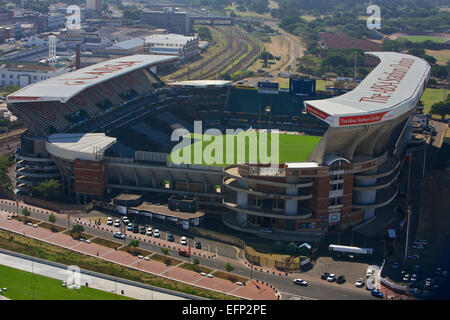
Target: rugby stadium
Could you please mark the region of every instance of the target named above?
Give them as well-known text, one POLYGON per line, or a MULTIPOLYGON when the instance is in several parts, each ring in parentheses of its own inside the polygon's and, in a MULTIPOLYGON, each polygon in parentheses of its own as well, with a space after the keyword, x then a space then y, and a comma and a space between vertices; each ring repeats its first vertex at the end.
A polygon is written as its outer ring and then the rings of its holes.
POLYGON ((158 66, 173 61, 177 57, 148 55, 127 56, 90 66, 27 86, 7 97, 8 109, 27 124, 28 130, 16 152, 16 191, 29 195, 35 186, 48 179, 58 179, 67 200, 76 203, 99 202, 108 203, 119 193, 142 194, 150 200, 153 195, 182 195, 197 198, 201 209, 208 215, 220 216, 225 226, 237 231, 273 239, 319 239, 329 231, 354 228, 395 211, 392 202, 398 194, 397 179, 403 162, 405 145, 416 142, 411 138, 412 117, 430 74, 430 66, 422 59, 406 54, 387 52, 368 52, 380 62, 354 90, 337 96, 333 93, 313 90, 297 94, 289 90, 270 91, 220 80, 196 80, 165 83, 156 75, 158 66), (235 149, 230 161, 212 164, 204 162, 176 163, 171 159, 179 141, 171 136, 176 129, 185 130, 192 142, 184 148, 205 151, 213 139, 208 129, 213 129, 227 135, 226 129, 239 129, 246 140, 263 132, 279 133, 279 161, 270 164, 251 161, 248 149, 235 149), (199 133, 197 121, 202 121, 199 133), (246 154, 238 158, 239 152, 246 154))

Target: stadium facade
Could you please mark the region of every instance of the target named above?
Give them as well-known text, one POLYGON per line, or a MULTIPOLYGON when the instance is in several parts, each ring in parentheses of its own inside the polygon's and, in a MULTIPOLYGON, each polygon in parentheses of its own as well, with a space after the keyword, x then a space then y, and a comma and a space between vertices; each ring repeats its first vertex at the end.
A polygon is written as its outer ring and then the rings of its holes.
POLYGON ((285 94, 259 94, 252 88, 234 88, 229 81, 189 81, 165 84, 151 71, 159 64, 175 58, 149 55, 128 56, 85 68, 29 86, 7 97, 9 109, 28 124, 29 132, 16 152, 18 191, 28 192, 36 185, 52 176, 60 179, 66 195, 79 202, 108 199, 111 194, 123 191, 148 194, 157 193, 197 196, 201 208, 212 214, 220 214, 225 225, 236 230, 274 239, 316 239, 322 237, 330 228, 343 230, 355 227, 374 219, 385 210, 391 210, 390 205, 398 194, 397 181, 406 144, 410 141, 411 117, 429 78, 430 67, 424 60, 410 55, 387 52, 367 53, 381 60, 374 70, 351 92, 330 98, 318 92, 308 98, 285 94), (234 127, 273 128, 321 136, 320 142, 316 145, 306 161, 269 165, 242 163, 222 167, 198 165, 175 165, 169 161, 167 151, 170 146, 170 132, 182 126, 192 132, 192 120, 203 120, 203 127, 230 128, 234 127))

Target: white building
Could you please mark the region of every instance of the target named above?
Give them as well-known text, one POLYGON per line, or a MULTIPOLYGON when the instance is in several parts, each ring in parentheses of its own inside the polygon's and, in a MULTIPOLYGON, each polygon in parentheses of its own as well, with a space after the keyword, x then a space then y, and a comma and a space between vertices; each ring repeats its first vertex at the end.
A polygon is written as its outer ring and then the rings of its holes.
POLYGON ((1 86, 17 86, 24 87, 30 84, 38 82, 67 72, 71 69, 64 67, 57 68, 59 67, 44 65, 35 65, 37 64, 30 65, 11 63, 7 64, 2 64, 0 67, 0 82, 1 86))
POLYGON ((199 38, 196 36, 187 36, 176 34, 170 33, 172 34, 158 34, 149 36, 145 38, 144 43, 144 51, 151 54, 170 55, 177 55, 181 60, 186 59, 190 59, 200 54, 199 42, 199 38))

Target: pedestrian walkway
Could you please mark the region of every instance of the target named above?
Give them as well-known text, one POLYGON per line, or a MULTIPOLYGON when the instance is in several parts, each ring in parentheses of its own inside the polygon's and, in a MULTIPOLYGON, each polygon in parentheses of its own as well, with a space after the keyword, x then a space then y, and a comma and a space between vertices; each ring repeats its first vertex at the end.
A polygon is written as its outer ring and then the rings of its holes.
POLYGON ((138 270, 203 288, 213 290, 238 297, 248 299, 277 300, 277 291, 268 284, 261 284, 257 287, 250 282, 244 286, 240 286, 228 280, 215 277, 211 278, 205 277, 201 280, 197 280, 201 275, 195 272, 177 267, 167 266, 161 262, 151 260, 147 261, 134 256, 124 251, 116 250, 93 243, 82 242, 75 240, 70 236, 62 233, 54 233, 50 230, 42 228, 25 225, 21 222, 7 219, 8 214, 3 211, 0 215, 0 229, 11 231, 32 238, 59 246, 91 256, 99 258, 138 270))

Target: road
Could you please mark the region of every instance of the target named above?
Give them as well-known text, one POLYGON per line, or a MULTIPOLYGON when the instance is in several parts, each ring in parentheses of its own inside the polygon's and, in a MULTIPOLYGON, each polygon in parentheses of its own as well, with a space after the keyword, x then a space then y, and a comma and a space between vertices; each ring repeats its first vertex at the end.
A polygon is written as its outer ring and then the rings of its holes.
MULTIPOLYGON (((294 277, 290 275, 286 276, 275 275, 259 271, 251 271, 242 261, 225 257, 219 256, 212 259, 199 257, 200 264, 212 268, 219 270, 224 270, 225 263, 230 262, 234 267, 234 273, 242 276, 269 283, 280 291, 282 299, 298 299, 295 297, 305 297, 310 299, 333 300, 351 300, 374 299, 366 290, 341 286, 335 283, 328 283, 312 276, 308 274, 302 274, 302 277, 309 282, 309 287, 302 287, 293 285, 292 281, 294 277)), ((93 235, 111 240, 118 240, 113 238, 112 234, 89 226, 85 226, 85 232, 93 235)), ((160 252, 160 246, 141 242, 139 248, 156 252, 160 252)), ((45 221, 49 220, 47 214, 30 210, 32 217, 45 221)), ((17 212, 15 205, 0 203, 0 208, 12 212, 17 212)), ((67 219, 63 219, 63 215, 58 216, 56 224, 67 228, 67 219)), ((177 252, 172 250, 170 255, 186 261, 190 260, 184 257, 178 256, 177 252)))
POLYGON ((297 62, 297 59, 301 57, 300 41, 297 37, 288 33, 279 27, 275 21, 264 21, 265 25, 266 24, 277 31, 288 39, 290 43, 289 61, 288 61, 284 67, 284 70, 280 70, 281 72, 285 71, 286 72, 289 65, 291 68, 291 70, 295 70, 297 62))
MULTIPOLYGON (((81 273, 78 283, 83 286, 87 283, 89 287, 100 290, 118 294, 120 295, 123 290, 125 296, 141 300, 187 300, 187 299, 179 296, 148 289, 120 282, 81 273)), ((62 268, 14 256, 2 253, 0 253, 0 264, 10 267, 60 280, 71 282, 67 280, 71 273, 66 268, 62 268)))

